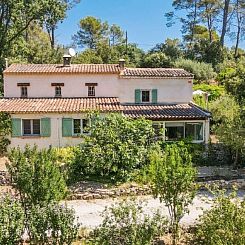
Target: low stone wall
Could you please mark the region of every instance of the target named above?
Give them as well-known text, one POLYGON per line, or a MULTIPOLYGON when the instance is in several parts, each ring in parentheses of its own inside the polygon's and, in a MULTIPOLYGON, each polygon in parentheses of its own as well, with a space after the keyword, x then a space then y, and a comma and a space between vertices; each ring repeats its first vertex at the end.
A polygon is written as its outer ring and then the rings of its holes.
MULTIPOLYGON (((104 187, 96 188, 96 183, 94 188, 92 183, 88 184, 90 185, 89 189, 84 187, 90 182, 81 182, 75 186, 71 188, 71 193, 68 199, 73 200, 84 200, 101 199, 121 197, 123 196, 150 195, 151 193, 150 187, 146 185, 142 185, 132 184, 115 188, 108 188, 104 187)), ((245 190, 245 179, 238 179, 234 180, 227 181, 223 180, 216 180, 201 182, 197 183, 200 185, 200 190, 207 190, 207 186, 211 186, 215 185, 221 189, 232 189, 235 185, 237 189, 245 190)))

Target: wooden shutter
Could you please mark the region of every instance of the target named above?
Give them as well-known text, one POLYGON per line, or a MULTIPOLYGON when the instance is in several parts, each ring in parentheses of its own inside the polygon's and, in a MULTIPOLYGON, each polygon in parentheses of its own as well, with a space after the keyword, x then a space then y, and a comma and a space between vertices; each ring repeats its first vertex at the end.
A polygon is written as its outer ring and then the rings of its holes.
POLYGON ((141 103, 141 93, 140 89, 135 89, 135 103, 141 103))
POLYGON ((158 94, 157 93, 157 89, 152 89, 152 103, 157 103, 157 98, 158 94))
POLYGON ((12 118, 12 137, 20 137, 21 135, 21 130, 22 132, 21 127, 21 119, 19 118, 12 118))
POLYGON ((71 118, 63 118, 62 121, 62 136, 65 137, 71 137, 73 134, 73 126, 72 128, 73 122, 72 124, 73 119, 71 118))
POLYGON ((50 118, 41 118, 41 136, 44 137, 50 137, 51 135, 51 122, 50 118))

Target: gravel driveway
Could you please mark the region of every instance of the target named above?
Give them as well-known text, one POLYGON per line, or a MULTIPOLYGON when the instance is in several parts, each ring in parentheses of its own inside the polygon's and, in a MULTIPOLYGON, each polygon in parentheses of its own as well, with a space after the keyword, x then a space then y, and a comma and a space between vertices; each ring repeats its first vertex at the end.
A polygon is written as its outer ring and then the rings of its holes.
MULTIPOLYGON (((121 199, 97 199, 93 200, 81 200, 65 201, 69 208, 74 208, 79 220, 79 223, 82 223, 82 226, 89 228, 93 228, 101 224, 102 220, 101 214, 107 205, 108 206, 119 201, 121 199)), ((189 214, 187 214, 182 218, 181 223, 186 226, 189 225, 194 224, 198 216, 202 214, 204 210, 210 209, 212 203, 213 197, 206 192, 201 190, 196 196, 193 203, 189 208, 189 214)), ((161 209, 164 214, 168 215, 167 208, 156 199, 155 199, 150 196, 144 196, 140 197, 137 197, 137 199, 148 201, 145 210, 144 208, 145 213, 151 214, 154 210, 161 209)), ((245 192, 243 191, 239 191, 238 195, 240 198, 244 198, 245 192)))

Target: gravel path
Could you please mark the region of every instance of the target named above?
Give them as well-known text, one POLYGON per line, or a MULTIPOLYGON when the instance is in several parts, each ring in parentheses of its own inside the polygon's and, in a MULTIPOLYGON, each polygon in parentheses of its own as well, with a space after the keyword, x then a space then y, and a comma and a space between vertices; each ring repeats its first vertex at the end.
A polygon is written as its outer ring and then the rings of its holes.
MULTIPOLYGON (((93 228, 101 224, 102 220, 101 214, 107 205, 108 206, 119 201, 119 199, 96 199, 92 200, 85 201, 87 200, 65 201, 69 208, 74 208, 79 220, 79 223, 82 223, 82 226, 89 228, 93 228)), ((195 223, 198 216, 202 214, 204 210, 210 209, 212 203, 213 197, 203 190, 202 192, 198 193, 195 198, 193 204, 189 208, 189 214, 187 214, 182 218, 181 223, 187 226, 195 223)), ((144 209, 145 213, 151 214, 154 210, 161 208, 164 214, 168 215, 167 208, 156 199, 155 199, 150 196, 144 196, 136 198, 147 201, 146 209, 144 209)), ((243 198, 245 194, 245 191, 239 191, 238 196, 241 198, 243 198)))

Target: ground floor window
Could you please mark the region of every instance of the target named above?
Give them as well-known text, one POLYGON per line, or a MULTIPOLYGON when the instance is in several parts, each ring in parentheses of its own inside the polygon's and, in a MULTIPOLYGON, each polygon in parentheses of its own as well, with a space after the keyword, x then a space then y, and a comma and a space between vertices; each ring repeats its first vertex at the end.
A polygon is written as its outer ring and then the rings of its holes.
POLYGON ((191 140, 202 141, 203 139, 203 123, 185 123, 185 137, 188 138, 193 139, 191 140))
POLYGON ((23 130, 23 135, 40 135, 40 119, 24 119, 22 120, 23 130))
POLYGON ((83 134, 87 134, 89 133, 89 129, 90 123, 89 119, 73 119, 73 133, 74 135, 83 134))
POLYGON ((181 140, 185 138, 188 138, 193 141, 203 141, 204 139, 204 127, 203 122, 154 122, 152 124, 157 138, 165 136, 165 140, 168 141, 176 141, 181 140), (165 124, 165 128, 164 130, 164 126, 165 124))
POLYGON ((184 138, 184 123, 180 122, 166 122, 165 125, 165 140, 168 141, 176 141, 180 140, 184 138))

